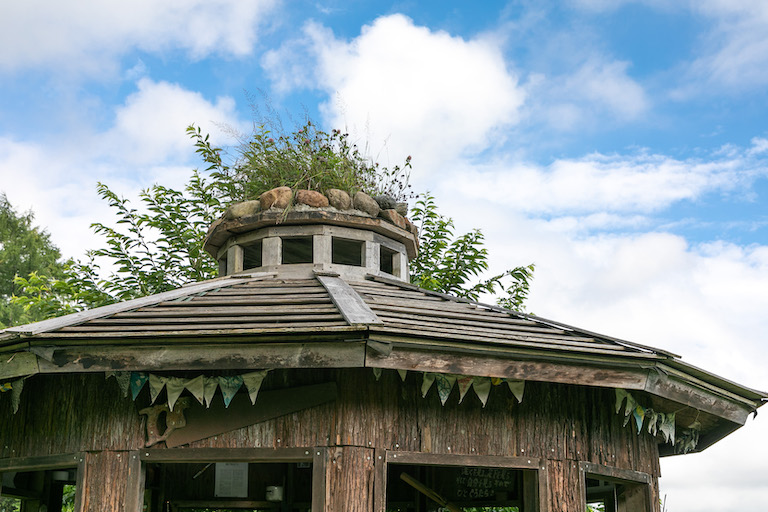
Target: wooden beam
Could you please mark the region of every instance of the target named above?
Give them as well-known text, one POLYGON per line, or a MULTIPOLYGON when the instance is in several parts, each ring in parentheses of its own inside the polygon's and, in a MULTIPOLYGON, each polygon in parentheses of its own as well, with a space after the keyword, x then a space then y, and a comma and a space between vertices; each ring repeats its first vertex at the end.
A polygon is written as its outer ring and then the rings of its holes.
POLYGON ((542 462, 539 458, 533 457, 501 456, 473 455, 461 455, 403 451, 392 451, 388 450, 385 454, 385 460, 387 464, 410 464, 442 466, 492 467, 497 468, 524 469, 540 469, 542 462))
POLYGON ((326 289, 331 299, 347 322, 351 325, 370 324, 379 324, 383 323, 354 289, 341 278, 327 275, 318 275, 317 279, 326 289))
POLYGON ((83 453, 71 453, 67 454, 43 456, 17 457, 0 459, 0 472, 11 471, 29 471, 64 468, 77 468, 83 461, 83 453))
POLYGON ((0 358, 0 384, 7 381, 20 377, 35 374, 39 372, 38 357, 32 353, 24 351, 25 352, 17 352, 10 354, 3 354, 0 358))
POLYGON ((676 377, 671 377, 660 371, 652 371, 645 386, 645 391, 727 420, 742 425, 746 422, 747 417, 756 408, 727 397, 676 377))
POLYGON ((550 382, 639 390, 645 389, 648 373, 648 369, 627 367, 608 368, 581 364, 568 364, 557 362, 512 359, 508 356, 499 355, 463 354, 459 357, 455 354, 436 351, 406 349, 396 346, 388 357, 374 350, 367 350, 366 366, 382 368, 494 377, 501 377, 519 380, 550 382))
POLYGON ((304 462, 313 460, 313 448, 179 448, 155 448, 138 451, 141 461, 160 463, 190 463, 206 461, 229 462, 304 462))
POLYGON ((172 448, 279 417, 335 400, 337 396, 337 387, 335 382, 267 391, 261 391, 258 395, 256 403, 252 405, 248 396, 244 394, 237 394, 227 408, 222 401, 215 401, 209 409, 195 402, 184 412, 187 426, 173 431, 166 440, 166 447, 172 448))
POLYGON ((235 346, 207 346, 203 349, 197 345, 127 346, 80 346, 56 348, 50 361, 40 360, 40 373, 80 372, 178 370, 212 370, 254 368, 343 368, 364 366, 365 346, 363 341, 337 342, 240 344, 235 346))

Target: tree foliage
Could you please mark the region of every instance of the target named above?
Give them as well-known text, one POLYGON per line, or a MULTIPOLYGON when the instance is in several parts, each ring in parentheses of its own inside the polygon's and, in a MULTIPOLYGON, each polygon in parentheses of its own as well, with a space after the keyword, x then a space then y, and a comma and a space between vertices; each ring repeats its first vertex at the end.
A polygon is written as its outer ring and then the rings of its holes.
POLYGON ((18 213, 8 200, 5 194, 0 194, 0 328, 17 323, 35 321, 43 318, 26 311, 21 307, 10 302, 11 296, 22 293, 22 288, 14 282, 14 276, 19 275, 25 276, 36 271, 57 278, 64 275, 60 251, 52 242, 49 233, 33 225, 34 217, 33 212, 18 213))
POLYGON ((203 241, 209 225, 221 215, 224 205, 217 195, 215 186, 194 172, 183 192, 157 184, 141 192, 139 197, 144 209, 140 211, 130 206, 130 202, 99 182, 97 188, 100 197, 108 203, 116 215, 114 227, 101 222, 92 224, 94 231, 104 237, 106 246, 86 252, 87 261, 69 262, 62 277, 53 277, 40 272, 30 273, 27 278, 17 277, 16 282, 25 292, 24 296, 15 297, 12 302, 37 315, 56 316, 170 290, 191 282, 217 277, 217 263, 203 251, 203 241), (110 270, 105 276, 98 261, 108 263, 110 270))
POLYGON ((482 294, 491 295, 504 294, 497 298, 497 304, 516 311, 523 311, 534 269, 533 264, 513 268, 488 278, 481 278, 488 269, 488 252, 484 245, 483 233, 477 229, 455 237, 453 220, 438 213, 437 206, 432 195, 426 193, 417 203, 411 211, 412 220, 419 228, 419 251, 416 258, 410 262, 411 282, 423 288, 474 300, 478 300, 482 294))
MULTIPOLYGON (((372 194, 385 193, 399 200, 412 197, 408 181, 411 165, 409 156, 403 167, 385 168, 364 157, 347 135, 337 130, 325 133, 308 122, 291 133, 274 133, 264 124, 258 125, 251 136, 241 143, 234 160, 226 163, 223 150, 212 145, 208 136, 192 125, 187 129, 198 153, 207 165, 208 181, 196 170, 182 192, 157 184, 139 194, 142 209, 138 210, 104 184, 98 183, 98 193, 114 211, 116 218, 113 224, 98 222, 91 227, 106 240, 103 247, 87 252, 85 261, 72 261, 65 266, 62 274, 47 273, 43 268, 16 279, 16 285, 25 292, 13 299, 13 304, 38 317, 54 316, 170 290, 187 283, 217 277, 217 264, 201 247, 208 228, 233 202, 257 198, 264 191, 283 185, 324 191, 332 187, 349 191, 362 190, 372 194)), ((412 282, 425 288, 477 300, 481 294, 505 294, 498 303, 521 311, 528 292, 534 266, 517 267, 486 279, 481 278, 488 269, 488 256, 481 231, 477 229, 456 238, 452 220, 439 215, 433 196, 427 195, 416 203, 411 218, 420 228, 420 252, 410 267, 412 282)))

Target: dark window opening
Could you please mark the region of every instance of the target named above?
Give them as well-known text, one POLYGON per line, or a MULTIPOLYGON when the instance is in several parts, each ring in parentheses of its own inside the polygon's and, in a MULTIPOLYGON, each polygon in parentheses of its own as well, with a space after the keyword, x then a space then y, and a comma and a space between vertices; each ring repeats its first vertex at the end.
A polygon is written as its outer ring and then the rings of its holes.
POLYGON ((585 478, 586 490, 586 508, 588 512, 644 512, 651 511, 648 494, 648 485, 643 483, 616 479, 606 479, 598 475, 591 475, 585 478))
POLYGON ((244 270, 263 266, 262 265, 262 247, 263 245, 261 240, 249 245, 243 246, 243 266, 244 270))
POLYGON ((2 473, 2 487, 0 501, 0 511, 42 510, 43 505, 49 512, 65 512, 74 511, 75 505, 77 472, 75 468, 67 468, 65 469, 57 469, 30 471, 6 472, 2 473))
POLYGON ((394 275, 394 258, 398 253, 380 244, 380 260, 379 269, 383 272, 394 275))
POLYGON ((282 238, 282 264, 290 264, 313 263, 313 241, 312 237, 292 237, 290 238, 282 238))
POLYGON ((185 511, 274 510, 297 512, 310 511, 312 499, 312 464, 308 462, 286 463, 279 462, 263 463, 201 461, 194 463, 157 463, 147 464, 144 510, 148 512, 185 511))
POLYGON ((477 512, 519 512, 533 509, 524 507, 527 501, 531 507, 536 501, 536 496, 525 493, 532 487, 523 483, 536 478, 536 471, 530 470, 490 467, 440 466, 401 464, 389 464, 387 470, 386 511, 391 512, 422 511, 459 509, 477 512))
POLYGON ((332 240, 332 263, 355 266, 363 266, 363 259, 364 241, 349 240, 333 237, 332 240))

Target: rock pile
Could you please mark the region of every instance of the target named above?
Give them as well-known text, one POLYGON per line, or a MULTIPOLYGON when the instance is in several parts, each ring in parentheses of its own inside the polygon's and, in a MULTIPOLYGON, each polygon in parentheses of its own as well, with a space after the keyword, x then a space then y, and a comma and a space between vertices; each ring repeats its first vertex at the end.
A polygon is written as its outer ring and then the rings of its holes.
POLYGON ((248 216, 271 209, 284 209, 294 205, 303 208, 315 208, 371 217, 380 218, 402 229, 409 231, 418 237, 418 230, 407 218, 407 203, 397 203, 393 197, 385 195, 372 197, 362 192, 356 192, 353 197, 345 191, 337 189, 328 189, 325 194, 311 190, 300 190, 294 191, 289 187, 284 186, 275 188, 263 193, 258 199, 235 204, 229 207, 223 216, 227 221, 248 216))

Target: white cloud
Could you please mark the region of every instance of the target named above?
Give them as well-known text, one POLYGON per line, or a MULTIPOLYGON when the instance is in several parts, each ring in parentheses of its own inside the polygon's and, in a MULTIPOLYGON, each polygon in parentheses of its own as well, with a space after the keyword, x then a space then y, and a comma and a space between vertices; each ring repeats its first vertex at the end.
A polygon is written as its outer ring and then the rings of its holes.
POLYGON ((214 144, 221 142, 223 138, 215 123, 220 123, 240 127, 241 123, 234 110, 234 102, 229 98, 219 98, 212 103, 197 93, 171 83, 143 80, 139 82, 137 91, 115 110, 115 123, 104 132, 84 135, 80 132, 75 140, 63 133, 54 144, 49 144, 0 138, 0 183, 14 206, 22 210, 33 209, 38 224, 49 229, 53 240, 67 257, 82 257, 84 250, 99 245, 88 226, 94 221, 111 221, 114 215, 96 195, 96 182, 103 181, 121 196, 136 197, 139 190, 157 182, 172 187, 181 187, 195 167, 202 167, 191 140, 185 135, 185 127, 193 122, 212 134, 214 144))
POLYGON ((133 49, 151 52, 180 49, 196 59, 212 53, 241 56, 250 54, 256 39, 256 30, 266 13, 272 9, 277 0, 171 0, 160 2, 148 0, 137 0, 130 2, 106 2, 94 0, 74 0, 63 2, 48 0, 28 0, 23 2, 4 2, 0 19, 0 45, 7 50, 0 53, 0 69, 10 70, 49 67, 63 70, 102 74, 113 65, 113 59, 133 49))
POLYGON ((710 80, 734 89, 750 88, 768 83, 768 3, 760 0, 707 0, 699 2, 691 2, 691 10, 709 19, 713 25, 700 50, 701 55, 692 65, 692 72, 705 76, 710 80))
MULTIPOLYGON (((321 107, 331 126, 348 128, 370 143, 374 155, 387 140, 386 148, 393 164, 401 161, 408 148, 418 147, 420 163, 437 165, 453 158, 469 148, 482 149, 488 145, 494 131, 516 123, 524 95, 515 75, 508 68, 498 44, 489 39, 464 39, 416 25, 404 15, 393 15, 378 18, 371 25, 363 27, 361 35, 349 42, 336 39, 330 31, 316 24, 308 24, 304 30, 306 51, 315 57, 314 77, 318 86, 334 98, 321 107)), ((284 89, 307 84, 307 77, 295 78, 294 72, 306 58, 306 53, 298 58, 295 42, 266 56, 263 62, 274 82, 284 89)))
POLYGON ((124 104, 116 108, 114 124, 107 132, 100 136, 97 145, 103 155, 126 164, 148 165, 154 163, 184 159, 189 155, 192 142, 185 131, 190 124, 194 124, 215 135, 219 132, 217 126, 230 126, 235 129, 243 128, 237 117, 235 101, 229 97, 221 97, 210 103, 199 93, 185 89, 177 84, 142 79, 137 82, 138 90, 127 97, 124 104))
POLYGON ((612 60, 593 55, 566 73, 554 74, 550 76, 539 74, 532 76, 527 85, 526 89, 531 99, 531 107, 527 113, 531 121, 536 122, 544 121, 553 129, 560 131, 582 130, 586 127, 594 127, 597 122, 623 122, 635 120, 648 111, 651 103, 643 87, 629 75, 628 70, 630 66, 628 62, 612 60))
POLYGON ((759 146, 759 140, 751 149, 739 149, 737 153, 709 160, 687 159, 679 160, 663 155, 642 154, 632 155, 610 155, 594 154, 578 159, 557 160, 548 166, 512 163, 504 161, 490 164, 468 166, 456 171, 449 183, 468 197, 481 198, 503 205, 509 204, 517 211, 539 214, 563 214, 571 212, 653 212, 684 200, 694 200, 709 192, 728 192, 751 184, 757 177, 768 175, 768 167, 765 161, 751 159, 754 148, 759 146))

